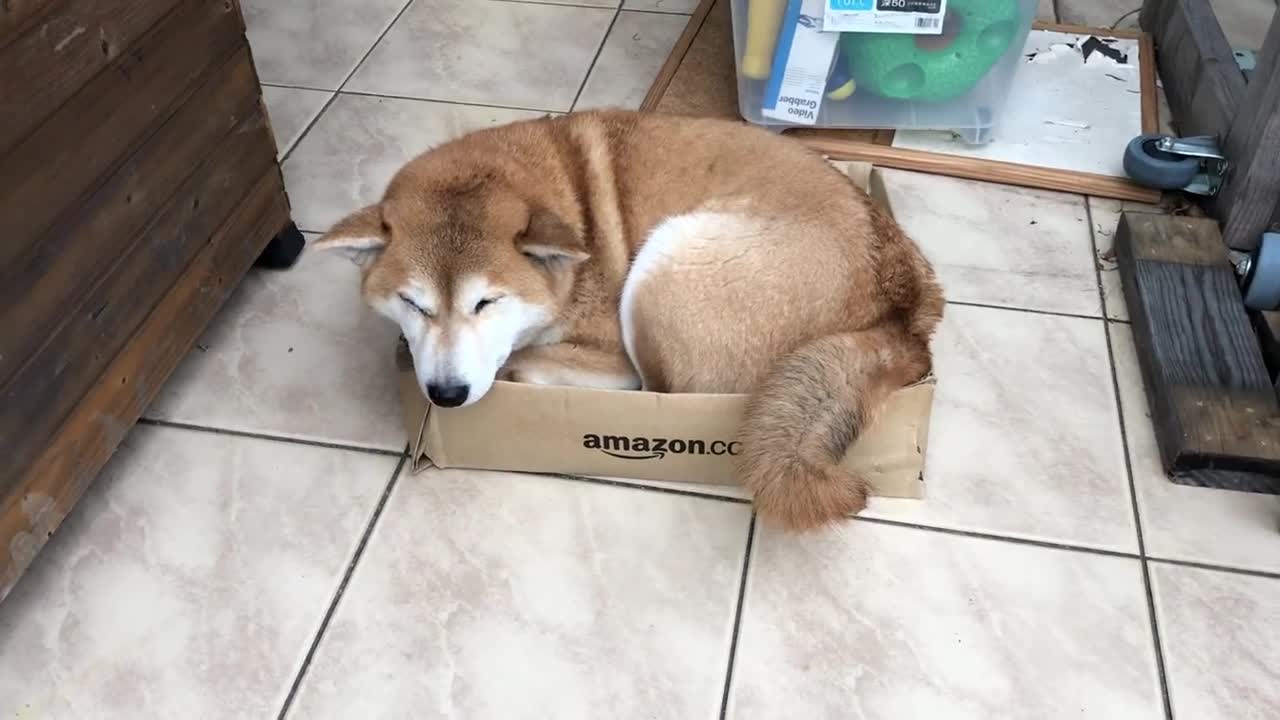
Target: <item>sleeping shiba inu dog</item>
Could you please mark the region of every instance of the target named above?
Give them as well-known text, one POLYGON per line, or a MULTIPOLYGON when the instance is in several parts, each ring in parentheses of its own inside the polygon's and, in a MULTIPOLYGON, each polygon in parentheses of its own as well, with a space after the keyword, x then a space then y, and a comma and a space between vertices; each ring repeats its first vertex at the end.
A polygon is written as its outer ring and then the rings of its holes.
POLYGON ((363 269, 362 295, 373 308, 398 324, 411 349, 418 381, 432 403, 446 408, 480 401, 496 379, 614 389, 751 394, 734 469, 764 519, 793 530, 820 526, 865 508, 867 483, 839 465, 847 449, 890 392, 923 378, 931 369, 930 339, 943 313, 943 298, 931 268, 915 244, 842 173, 796 142, 735 122, 606 110, 533 120, 470 133, 411 160, 391 181, 382 200, 341 220, 313 246, 346 251, 363 269))

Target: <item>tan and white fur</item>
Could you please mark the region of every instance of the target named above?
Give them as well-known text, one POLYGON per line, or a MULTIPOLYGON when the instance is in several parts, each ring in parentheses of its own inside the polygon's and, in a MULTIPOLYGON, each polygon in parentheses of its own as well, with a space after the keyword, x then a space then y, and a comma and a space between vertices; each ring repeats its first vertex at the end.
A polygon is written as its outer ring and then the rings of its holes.
POLYGON ((521 122, 471 133, 414 158, 392 179, 381 201, 342 220, 313 246, 345 250, 363 267, 363 296, 373 308, 398 323, 411 348, 418 379, 429 399, 441 406, 470 405, 484 396, 496 379, 659 392, 750 393, 735 469, 763 519, 794 530, 820 526, 866 507, 867 482, 839 465, 848 447, 890 393, 929 374, 931 339, 944 305, 931 268, 915 244, 843 174, 796 142, 736 122, 608 110, 521 122))

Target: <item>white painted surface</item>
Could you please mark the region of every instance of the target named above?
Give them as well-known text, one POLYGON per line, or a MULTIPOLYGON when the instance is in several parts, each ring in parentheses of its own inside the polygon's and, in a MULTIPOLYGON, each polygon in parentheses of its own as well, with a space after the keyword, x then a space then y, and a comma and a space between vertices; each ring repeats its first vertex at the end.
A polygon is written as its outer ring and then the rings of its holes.
POLYGON ((1084 62, 1080 47, 1090 36, 1033 29, 1028 38, 1022 63, 1019 68, 992 143, 984 146, 968 146, 950 133, 931 131, 898 131, 893 142, 896 147, 1045 167, 1124 177, 1122 158, 1125 145, 1141 131, 1141 100, 1138 41, 1118 39, 1108 43, 1128 56, 1126 64, 1120 64, 1095 52, 1084 62))

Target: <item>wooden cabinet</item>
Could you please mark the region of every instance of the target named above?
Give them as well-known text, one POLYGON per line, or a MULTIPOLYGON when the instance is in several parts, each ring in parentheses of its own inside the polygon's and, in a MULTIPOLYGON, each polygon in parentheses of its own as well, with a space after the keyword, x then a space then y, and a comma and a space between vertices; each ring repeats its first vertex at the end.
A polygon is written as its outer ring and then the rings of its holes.
POLYGON ((114 451, 154 395, 268 243, 296 239, 268 120, 237 0, 9 0, 0 3, 0 202, 0 600, 4 596, 114 451))

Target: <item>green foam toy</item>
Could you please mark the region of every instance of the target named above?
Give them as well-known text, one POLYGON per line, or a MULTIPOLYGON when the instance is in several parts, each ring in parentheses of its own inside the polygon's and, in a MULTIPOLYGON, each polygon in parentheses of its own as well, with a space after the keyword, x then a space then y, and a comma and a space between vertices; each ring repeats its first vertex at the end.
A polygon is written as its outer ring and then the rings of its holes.
POLYGON ((1021 21, 1018 0, 949 0, 941 35, 846 33, 841 36, 841 45, 859 92, 866 92, 892 99, 923 102, 941 102, 961 96, 971 90, 1004 54, 1017 35, 1021 21))

